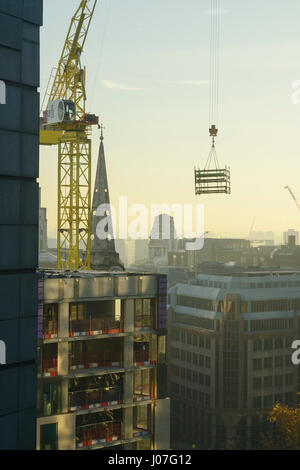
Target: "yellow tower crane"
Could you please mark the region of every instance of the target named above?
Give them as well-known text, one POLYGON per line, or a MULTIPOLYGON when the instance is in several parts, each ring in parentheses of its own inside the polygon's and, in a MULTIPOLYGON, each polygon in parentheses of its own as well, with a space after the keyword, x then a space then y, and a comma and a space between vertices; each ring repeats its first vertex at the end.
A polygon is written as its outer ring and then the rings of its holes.
MULTIPOLYGON (((43 104, 48 100, 47 109, 42 106, 43 114, 40 127, 40 145, 58 145, 58 204, 57 227, 57 265, 59 269, 68 269, 72 270, 85 269, 90 270, 91 214, 91 125, 99 125, 99 119, 96 115, 86 113, 86 68, 81 66, 81 57, 97 2, 97 0, 82 0, 72 19, 62 53, 54 76, 50 93, 46 92, 43 104)), ((50 89, 51 77, 48 84, 50 89)))

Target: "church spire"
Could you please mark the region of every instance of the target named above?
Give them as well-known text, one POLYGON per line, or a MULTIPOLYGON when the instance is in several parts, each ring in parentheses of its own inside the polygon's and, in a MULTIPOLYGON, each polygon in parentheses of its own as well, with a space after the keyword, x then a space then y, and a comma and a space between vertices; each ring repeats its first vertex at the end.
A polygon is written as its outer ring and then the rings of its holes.
POLYGON ((92 205, 91 224, 91 268, 97 270, 123 270, 124 268, 119 258, 119 254, 116 251, 111 216, 111 211, 109 210, 110 202, 108 183, 107 176, 104 147, 103 140, 104 140, 103 131, 104 128, 101 124, 101 132, 97 168, 92 205), (104 224, 103 218, 107 220, 111 223, 105 225, 104 229, 107 234, 107 239, 101 240, 97 234, 97 229, 102 220, 104 224), (104 215, 96 215, 100 205, 108 205, 108 209, 104 215))

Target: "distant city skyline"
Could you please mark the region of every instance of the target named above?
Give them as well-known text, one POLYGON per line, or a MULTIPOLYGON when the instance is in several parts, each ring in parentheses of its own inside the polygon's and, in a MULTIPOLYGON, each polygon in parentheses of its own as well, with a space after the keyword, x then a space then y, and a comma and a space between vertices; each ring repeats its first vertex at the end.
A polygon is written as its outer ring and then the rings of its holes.
MULTIPOLYGON (((255 0, 249 4, 231 0, 222 0, 221 37, 221 82, 219 135, 216 146, 220 163, 230 165, 232 176, 232 194, 201 197, 194 196, 194 166, 204 167, 210 145, 208 130, 210 17, 210 1, 187 0, 184 4, 178 0, 150 1, 126 0, 103 0, 98 2, 96 11, 81 62, 87 66, 87 110, 98 114, 105 127, 105 146, 111 202, 115 203, 120 195, 127 195, 130 204, 139 203, 149 206, 154 203, 203 203, 205 207, 205 228, 217 236, 247 237, 254 217, 256 217, 254 231, 274 231, 278 243, 288 228, 300 229, 300 213, 284 187, 287 183, 299 198, 300 144, 297 139, 300 122, 300 107, 292 104, 292 85, 300 76, 300 36, 298 23, 300 4, 295 0, 290 0, 288 9, 284 0, 273 0, 271 9, 268 3, 255 0)), ((41 32, 41 99, 44 94, 52 66, 56 66, 65 38, 69 22, 77 4, 74 0, 46 0, 44 6, 44 27, 41 32)), ((42 206, 48 208, 48 229, 50 239, 56 235, 57 169, 57 149, 42 147, 40 159, 40 184, 42 188, 42 206)), ((93 131, 93 182, 95 173, 100 133, 93 131)))

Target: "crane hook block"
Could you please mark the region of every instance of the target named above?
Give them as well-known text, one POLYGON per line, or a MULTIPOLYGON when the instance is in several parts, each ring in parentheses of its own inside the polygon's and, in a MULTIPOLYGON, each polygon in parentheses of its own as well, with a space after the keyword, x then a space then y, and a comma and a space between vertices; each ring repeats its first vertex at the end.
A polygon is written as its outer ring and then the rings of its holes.
POLYGON ((218 132, 218 130, 215 125, 212 125, 209 130, 210 136, 215 137, 217 136, 218 132))

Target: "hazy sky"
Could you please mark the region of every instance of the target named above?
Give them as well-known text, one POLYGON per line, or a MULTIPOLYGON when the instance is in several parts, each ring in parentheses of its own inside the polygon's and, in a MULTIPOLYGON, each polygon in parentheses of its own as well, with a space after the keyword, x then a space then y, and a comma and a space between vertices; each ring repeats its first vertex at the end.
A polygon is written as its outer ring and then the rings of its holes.
MULTIPOLYGON (((153 203, 203 203, 205 207, 205 229, 217 235, 246 237, 255 216, 254 230, 272 230, 278 234, 290 228, 300 230, 300 213, 284 186, 288 183, 300 199, 300 105, 292 105, 291 98, 293 81, 300 79, 300 1, 293 0, 254 0, 250 2, 234 0, 221 0, 222 16, 220 117, 217 150, 220 163, 230 165, 232 174, 232 194, 195 197, 194 192, 194 166, 204 166, 210 147, 208 131, 210 0, 99 0, 82 59, 87 68, 88 112, 99 114, 105 126, 105 148, 112 204, 117 204, 118 196, 127 194, 129 203, 143 203, 149 207, 153 203)), ((41 98, 44 93, 51 69, 58 61, 71 17, 80 0, 44 0, 44 26, 41 32, 41 98)), ((42 189, 42 204, 48 208, 49 237, 56 235, 57 167, 57 149, 41 148, 40 181, 42 189)), ((99 131, 93 133, 93 176, 96 169, 99 131)))

